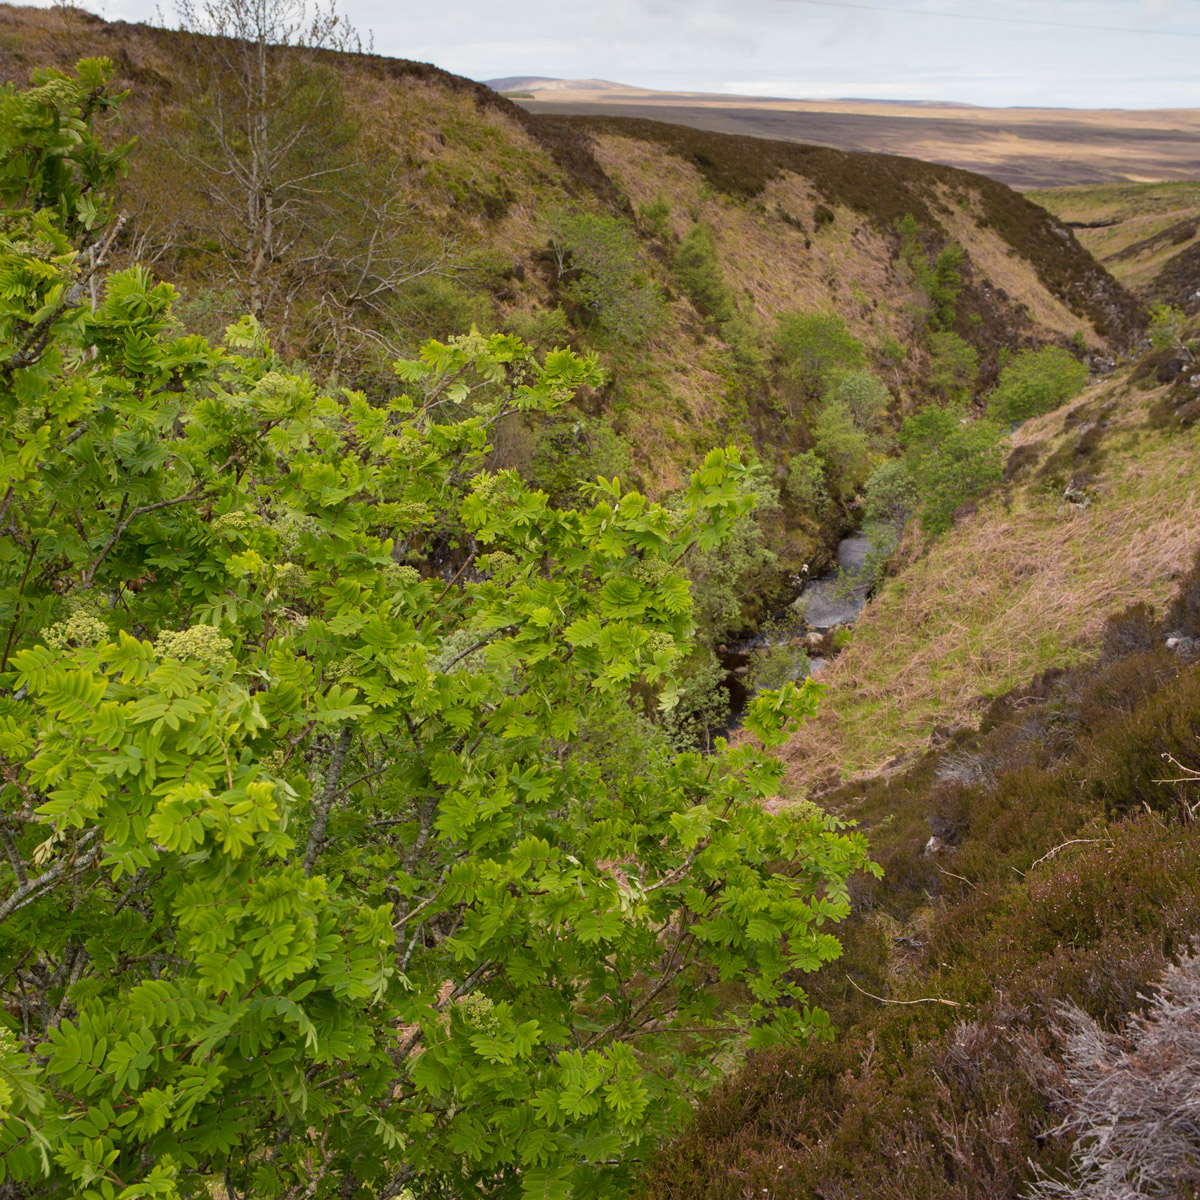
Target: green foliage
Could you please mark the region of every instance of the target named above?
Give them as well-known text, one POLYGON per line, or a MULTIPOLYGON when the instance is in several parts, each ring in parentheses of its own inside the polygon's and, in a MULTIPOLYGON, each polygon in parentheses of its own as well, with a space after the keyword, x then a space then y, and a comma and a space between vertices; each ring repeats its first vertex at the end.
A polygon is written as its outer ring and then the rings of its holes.
POLYGON ((639 218, 643 225, 652 236, 660 240, 665 241, 671 237, 671 227, 669 219, 671 210, 670 205, 660 191, 653 201, 645 202, 639 206, 638 213, 639 218))
MULTIPOLYGON (((436 275, 429 275, 409 282, 392 300, 395 323, 404 329, 407 341, 413 345, 429 337, 446 338, 459 331, 474 327, 487 334, 495 328, 493 306, 487 297, 458 280, 436 275)), ((538 343, 542 348, 553 348, 566 342, 565 337, 551 346, 538 343)))
POLYGON ((863 370, 852 370, 838 375, 831 384, 828 395, 830 402, 843 405, 849 412, 857 428, 867 434, 877 434, 886 416, 891 396, 885 384, 871 372, 863 370))
POLYGON ((1149 337, 1155 348, 1178 347, 1182 345, 1182 334, 1186 316, 1179 307, 1165 302, 1159 302, 1151 306, 1150 313, 1149 337))
POLYGON ((717 257, 715 242, 711 228, 707 224, 697 223, 689 232, 676 251, 674 270, 680 287, 702 314, 719 322, 729 321, 736 314, 736 306, 731 292, 726 282, 717 257))
MULTIPOLYGON (((777 566, 777 556, 765 543, 761 518, 779 507, 779 499, 774 489, 757 474, 750 484, 754 497, 754 510, 735 519, 723 543, 697 547, 686 559, 694 606, 695 621, 702 641, 711 643, 747 624, 747 599, 768 591, 768 581, 777 566)), ((677 508, 682 498, 672 500, 672 507, 677 508)))
POLYGON ((677 704, 663 716, 663 727, 672 746, 681 751, 711 751, 717 738, 727 730, 731 719, 731 704, 724 666, 706 646, 699 649, 681 666, 677 704))
POLYGON ((927 297, 933 313, 935 327, 948 329, 954 322, 958 297, 961 290, 961 266, 964 256, 962 249, 954 242, 948 243, 938 254, 933 264, 930 264, 921 240, 919 224, 911 214, 907 214, 895 223, 900 239, 900 257, 909 269, 918 288, 927 297))
POLYGON ((1078 394, 1088 380, 1088 368, 1067 351, 1059 347, 1046 347, 1039 350, 1021 351, 1003 368, 998 385, 989 400, 988 413, 990 418, 1000 423, 1019 422, 1052 410, 1078 394))
POLYGON ((542 350, 561 348, 569 344, 571 332, 569 319, 561 307, 514 312, 508 319, 508 329, 528 344, 542 350))
POLYGON ((821 457, 815 451, 806 451, 792 457, 789 463, 787 487, 791 495, 801 510, 815 514, 828 503, 829 498, 826 480, 826 467, 821 457))
POLYGON ((130 143, 107 147, 96 134, 97 119, 114 114, 122 96, 109 93, 107 89, 115 69, 108 59, 81 60, 72 74, 50 69, 33 72, 33 88, 22 93, 11 82, 0 89, 0 203, 5 209, 52 213, 58 229, 79 246, 93 240, 111 217, 111 202, 106 191, 123 172, 130 143))
POLYGON ((906 452, 906 465, 920 492, 922 528, 929 534, 936 535, 951 527, 954 511, 966 501, 981 496, 1002 479, 1001 431, 990 419, 969 420, 956 411, 930 407, 903 422, 899 439, 906 452))
POLYGON ((823 405, 816 418, 813 429, 816 453, 827 466, 834 492, 842 499, 850 499, 866 480, 870 470, 871 459, 869 438, 858 426, 849 407, 843 402, 831 400, 823 405))
POLYGON ((627 220, 595 213, 558 211, 553 217, 549 243, 556 258, 559 280, 565 295, 593 318, 600 329, 628 344, 641 344, 651 336, 663 317, 660 291, 643 264, 638 238, 627 220))
POLYGON ((952 330, 933 331, 928 339, 931 358, 930 387, 945 401, 960 402, 968 397, 977 379, 979 366, 979 355, 973 347, 952 330))
MULTIPOLYGON (((559 412, 577 389, 600 381, 596 360, 557 350, 541 358, 511 334, 456 336, 396 365, 401 395, 323 394, 306 373, 274 354, 259 322, 245 317, 218 347, 173 327, 171 288, 134 269, 97 281, 98 307, 81 303, 86 275, 53 210, 11 212, 0 236, 0 505, 6 534, 0 544, 0 830, 0 1186, 49 1197, 113 1200, 229 1193, 273 1197, 623 1195, 641 1143, 677 1121, 730 1037, 761 1045, 824 1037, 829 1025, 797 980, 840 952, 828 926, 849 912, 847 877, 867 864, 864 840, 817 814, 789 820, 762 807, 783 777, 772 751, 815 705, 815 688, 790 686, 758 698, 746 714, 747 739, 707 757, 673 754, 647 737, 645 756, 598 755, 594 730, 620 728, 635 696, 669 708, 696 626, 683 563, 718 551, 749 510, 752 474, 735 449, 712 449, 673 512, 602 480, 578 508, 557 508, 513 473, 485 471, 489 430, 515 415, 559 412)), ((0 174, 16 176, 11 146, 0 174)))
POLYGON ((919 487, 904 459, 890 459, 881 464, 872 471, 866 482, 864 510, 867 522, 901 526, 910 514, 916 510, 919 500, 919 487))
POLYGON ((850 333, 843 319, 835 311, 783 314, 779 319, 774 342, 784 376, 810 398, 821 396, 833 372, 856 370, 864 366, 866 359, 865 346, 850 333))
POLYGON ((631 466, 631 456, 629 444, 606 423, 576 414, 563 414, 539 428, 537 446, 527 472, 531 484, 547 493, 554 504, 579 503, 598 477, 628 476, 631 466))
POLYGON ((801 632, 801 624, 793 620, 767 620, 760 630, 767 644, 753 655, 747 677, 750 688, 755 691, 779 688, 790 682, 804 681, 809 675, 810 665, 808 654, 804 649, 790 644, 801 632))

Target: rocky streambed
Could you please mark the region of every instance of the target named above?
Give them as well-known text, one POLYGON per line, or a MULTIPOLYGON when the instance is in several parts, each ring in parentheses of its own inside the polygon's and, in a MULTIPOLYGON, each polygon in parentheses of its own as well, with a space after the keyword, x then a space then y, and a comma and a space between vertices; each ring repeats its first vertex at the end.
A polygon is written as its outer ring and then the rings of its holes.
POLYGON ((841 540, 837 550, 837 570, 805 582, 797 596, 788 607, 772 614, 761 630, 752 636, 718 645, 716 653, 726 673, 725 685, 730 696, 731 728, 735 728, 754 690, 752 671, 756 656, 786 650, 794 652, 795 667, 791 677, 797 680, 818 674, 826 664, 832 631, 853 624, 866 605, 869 588, 865 570, 870 550, 869 539, 860 533, 841 540))

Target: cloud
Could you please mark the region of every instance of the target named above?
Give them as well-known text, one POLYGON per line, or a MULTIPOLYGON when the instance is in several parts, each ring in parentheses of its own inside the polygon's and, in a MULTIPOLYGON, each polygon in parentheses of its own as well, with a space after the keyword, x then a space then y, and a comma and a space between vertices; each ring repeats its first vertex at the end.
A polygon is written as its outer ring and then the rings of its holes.
MULTIPOLYGON (((1153 107, 1200 106, 1200 84, 1194 64, 1200 40, 1167 36, 1166 29, 1200 34, 1200 3, 1189 0, 1008 0, 981 7, 977 0, 851 0, 828 7, 795 0, 504 0, 441 0, 398 5, 390 0, 338 0, 358 28, 374 30, 376 47, 382 54, 421 59, 477 79, 526 74, 602 78, 668 90, 737 92, 742 94, 947 100, 990 105, 1153 107), (1036 20, 1163 30, 1163 36, 1080 31, 1019 23, 1036 20), (944 14, 1004 16, 1018 24, 996 24, 944 14)), ((113 19, 153 20, 158 0, 80 0, 113 19)))

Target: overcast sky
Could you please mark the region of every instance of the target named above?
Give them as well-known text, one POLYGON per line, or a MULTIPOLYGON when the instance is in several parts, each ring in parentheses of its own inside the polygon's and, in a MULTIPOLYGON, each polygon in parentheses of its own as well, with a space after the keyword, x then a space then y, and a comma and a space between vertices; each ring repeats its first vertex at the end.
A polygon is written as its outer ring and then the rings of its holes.
MULTIPOLYGON (((362 30, 372 30, 379 53, 427 61, 477 80, 516 75, 603 78, 652 88, 801 97, 860 97, 962 101, 976 104, 1096 107, 1200 107, 1200 0, 506 0, 342 0, 343 9, 362 30)), ((153 20, 158 0, 75 0, 110 19, 153 20)))

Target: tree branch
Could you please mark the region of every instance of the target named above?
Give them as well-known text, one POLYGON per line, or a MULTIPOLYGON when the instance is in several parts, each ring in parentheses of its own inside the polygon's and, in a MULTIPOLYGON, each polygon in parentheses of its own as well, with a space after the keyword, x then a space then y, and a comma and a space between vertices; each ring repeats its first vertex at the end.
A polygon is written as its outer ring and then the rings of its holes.
POLYGON ((303 868, 307 876, 311 876, 324 841, 329 814, 338 793, 340 779, 353 737, 353 725, 347 724, 342 727, 332 752, 324 789, 314 812, 313 821, 303 862, 303 868))

